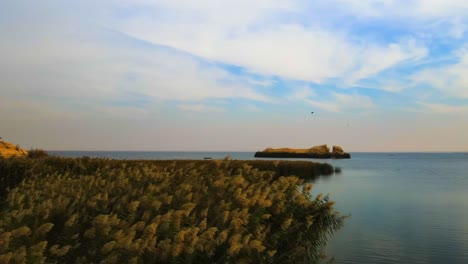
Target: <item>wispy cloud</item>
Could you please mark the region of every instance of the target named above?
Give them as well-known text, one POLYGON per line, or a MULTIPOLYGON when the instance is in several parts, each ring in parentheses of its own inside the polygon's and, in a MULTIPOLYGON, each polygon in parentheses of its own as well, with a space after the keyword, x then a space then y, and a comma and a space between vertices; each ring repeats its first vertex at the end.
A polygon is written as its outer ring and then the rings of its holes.
MULTIPOLYGON (((178 32, 170 31, 174 23, 161 24, 154 20, 152 25, 147 27, 135 26, 128 26, 122 30, 129 34, 156 43, 172 46, 211 60, 215 60, 244 67, 250 71, 255 73, 299 80, 311 81, 317 83, 321 83, 330 78, 342 78, 346 76, 352 82, 368 77, 410 59, 415 60, 422 58, 427 54, 427 49, 411 40, 381 45, 379 44, 353 41, 345 32, 332 31, 317 27, 306 27, 296 24, 288 24, 263 28, 253 31, 247 31, 243 30, 232 35, 224 31, 219 32, 209 26, 203 28, 204 32, 212 32, 206 36, 204 34, 194 37, 184 32, 178 32), (163 36, 160 32, 166 32, 163 36)), ((184 24, 184 28, 193 27, 188 32, 198 31, 197 25, 188 25, 184 24)))
POLYGON ((176 106, 180 109, 184 111, 199 112, 223 112, 224 110, 224 109, 220 107, 210 106, 203 104, 184 104, 176 106))
POLYGON ((327 111, 334 112, 340 112, 346 109, 370 109, 374 107, 374 103, 370 97, 356 94, 342 94, 333 92, 330 100, 317 101, 309 99, 304 100, 312 106, 314 106, 327 111))
POLYGON ((287 97, 288 100, 304 100, 316 95, 316 92, 311 88, 307 86, 301 86, 299 87, 294 87, 291 89, 292 91, 287 97))
POLYGON ((428 50, 426 47, 416 44, 413 38, 407 41, 399 44, 392 43, 385 47, 369 47, 360 57, 362 61, 358 65, 358 69, 350 74, 350 77, 346 80, 349 85, 353 85, 357 82, 362 79, 368 78, 380 72, 406 62, 411 61, 417 61, 427 56, 428 50))
POLYGON ((417 83, 425 84, 440 90, 451 97, 455 97, 468 98, 468 45, 462 49, 456 52, 458 62, 454 64, 432 67, 419 71, 412 76, 412 80, 417 83))
POLYGON ((354 14, 362 16, 379 17, 386 17, 395 19, 399 19, 402 17, 412 17, 418 19, 423 19, 458 16, 466 16, 466 12, 468 11, 468 3, 463 0, 449 0, 445 1, 437 0, 415 0, 411 1, 399 0, 332 0, 337 6, 341 6, 341 10, 351 10, 354 14))
POLYGON ((249 79, 248 82, 253 85, 256 86, 266 87, 270 87, 275 82, 271 79, 267 79, 259 80, 253 79, 249 79))
POLYGON ((247 110, 252 112, 256 112, 261 111, 261 108, 253 104, 248 104, 246 107, 247 110))
POLYGON ((468 114, 468 106, 466 105, 450 105, 444 104, 432 103, 418 102, 420 106, 424 107, 423 108, 423 111, 427 111, 435 113, 452 114, 468 114))
POLYGON ((154 45, 149 45, 112 32, 100 31, 93 31, 81 35, 80 38, 65 38, 66 34, 57 33, 52 37, 40 37, 20 36, 14 39, 6 39, 1 43, 2 57, 0 76, 4 95, 38 97, 45 95, 63 99, 103 101, 124 100, 129 92, 141 94, 159 100, 197 101, 216 98, 239 98, 262 101, 269 101, 268 97, 224 69, 179 52, 154 45), (96 41, 96 34, 101 34, 100 39, 96 41), (35 49, 27 48, 32 44, 35 49))

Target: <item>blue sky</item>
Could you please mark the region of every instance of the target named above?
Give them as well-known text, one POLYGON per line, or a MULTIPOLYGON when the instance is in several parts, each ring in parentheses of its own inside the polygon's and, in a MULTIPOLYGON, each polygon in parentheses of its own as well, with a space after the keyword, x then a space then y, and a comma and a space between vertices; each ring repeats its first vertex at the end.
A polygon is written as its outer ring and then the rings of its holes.
POLYGON ((2 1, 0 5, 0 123, 0 136, 24 146, 49 149, 96 150, 255 150, 271 147, 308 147, 321 144, 338 144, 350 151, 468 151, 468 3, 464 1, 414 0, 408 1, 386 0, 278 1, 218 1, 210 0, 194 1, 166 0, 82 1, 70 3, 59 1, 19 1, 2 1))

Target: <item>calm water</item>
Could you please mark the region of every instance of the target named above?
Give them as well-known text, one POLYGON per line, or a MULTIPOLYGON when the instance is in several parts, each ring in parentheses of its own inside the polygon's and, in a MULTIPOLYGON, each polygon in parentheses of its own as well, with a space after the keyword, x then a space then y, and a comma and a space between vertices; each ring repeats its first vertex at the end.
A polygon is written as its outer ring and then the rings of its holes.
MULTIPOLYGON (((328 253, 336 258, 336 263, 468 263, 468 153, 352 153, 351 160, 319 160, 342 168, 342 174, 320 178, 315 182, 314 193, 329 193, 332 200, 337 202, 336 207, 341 213, 352 215, 329 243, 328 253)), ((229 154, 233 159, 253 159, 253 153, 249 152, 52 152, 51 154, 74 157, 84 156, 126 159, 201 159, 205 157, 222 158, 229 154)))

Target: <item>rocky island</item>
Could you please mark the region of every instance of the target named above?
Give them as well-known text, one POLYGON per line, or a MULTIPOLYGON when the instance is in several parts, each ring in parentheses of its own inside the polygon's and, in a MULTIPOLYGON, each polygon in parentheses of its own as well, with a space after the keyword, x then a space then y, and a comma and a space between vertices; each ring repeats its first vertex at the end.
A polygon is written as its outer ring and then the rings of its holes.
POLYGON ((350 154, 344 152, 340 146, 333 146, 331 153, 328 145, 320 145, 307 149, 280 148, 275 149, 273 148, 268 148, 263 151, 259 151, 255 153, 254 157, 269 158, 305 158, 328 159, 332 158, 341 159, 350 159, 350 154))

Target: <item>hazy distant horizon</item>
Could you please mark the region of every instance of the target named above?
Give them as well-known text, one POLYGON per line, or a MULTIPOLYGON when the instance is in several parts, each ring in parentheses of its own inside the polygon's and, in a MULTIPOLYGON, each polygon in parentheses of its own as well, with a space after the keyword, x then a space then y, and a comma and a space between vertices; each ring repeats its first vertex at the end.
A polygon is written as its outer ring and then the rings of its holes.
POLYGON ((240 150, 255 151, 270 147, 306 148, 320 144, 339 145, 349 152, 468 152, 468 1, 455 0, 441 1, 395 1, 347 0, 315 1, 294 0, 282 1, 211 0, 191 1, 148 0, 140 1, 80 1, 74 2, 17 0, 0 2, 0 135, 5 140, 26 148, 77 150, 101 149, 154 150, 240 150))
MULTIPOLYGON (((201 153, 205 152, 226 153, 232 152, 234 153, 238 152, 239 153, 253 153, 257 151, 262 151, 260 150, 67 150, 63 150, 45 150, 52 152, 194 152, 201 153)), ((468 153, 468 151, 449 151, 451 150, 443 151, 351 151, 345 150, 345 152, 352 153, 468 153)))

